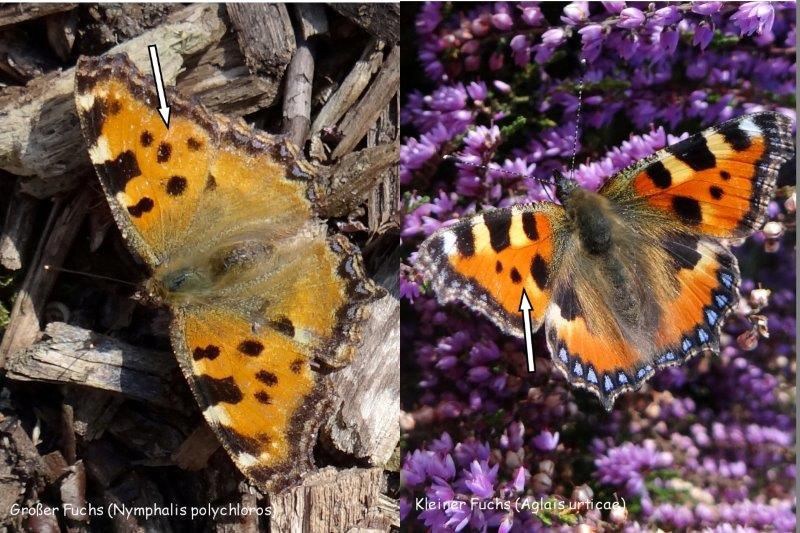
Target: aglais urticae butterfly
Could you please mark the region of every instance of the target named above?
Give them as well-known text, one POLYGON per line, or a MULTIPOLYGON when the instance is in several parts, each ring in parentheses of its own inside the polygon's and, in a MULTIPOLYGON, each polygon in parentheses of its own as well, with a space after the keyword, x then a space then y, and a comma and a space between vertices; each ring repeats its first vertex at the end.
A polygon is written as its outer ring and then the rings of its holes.
POLYGON ((153 78, 142 75, 125 55, 80 59, 76 73, 76 104, 88 150, 115 220, 133 253, 142 258, 151 273, 145 287, 153 299, 168 306, 172 314, 171 339, 174 352, 205 417, 238 468, 268 492, 279 491, 313 467, 312 447, 331 400, 318 367, 340 367, 352 360, 367 306, 381 292, 365 275, 357 249, 344 236, 327 237, 326 226, 315 216, 312 183, 308 167, 290 143, 209 112, 169 91, 171 114, 168 128, 161 119, 153 78))
POLYGON ((638 388, 660 368, 680 364, 703 350, 718 352, 721 325, 738 301, 739 272, 737 261, 724 240, 744 238, 761 228, 780 168, 794 153, 790 120, 775 112, 762 112, 733 119, 667 147, 612 176, 597 193, 580 188, 574 180, 556 176, 556 195, 561 204, 536 203, 486 211, 436 232, 421 245, 417 263, 441 302, 461 301, 490 318, 502 331, 522 338, 523 321, 519 311, 523 288, 532 304, 533 330, 545 325, 546 341, 554 363, 572 384, 594 392, 608 411, 620 393, 638 388))

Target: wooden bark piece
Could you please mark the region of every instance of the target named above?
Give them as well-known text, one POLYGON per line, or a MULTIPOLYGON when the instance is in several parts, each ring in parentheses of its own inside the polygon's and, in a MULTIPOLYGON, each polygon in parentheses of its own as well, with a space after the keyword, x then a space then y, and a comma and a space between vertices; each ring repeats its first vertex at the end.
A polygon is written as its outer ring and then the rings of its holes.
POLYGON ((191 471, 200 470, 206 466, 210 457, 220 448, 220 442, 207 423, 202 422, 179 447, 172 456, 172 460, 181 468, 191 471))
MULTIPOLYGON (((372 232, 383 233, 390 227, 400 228, 400 194, 399 171, 398 166, 395 164, 383 171, 381 179, 370 192, 367 203, 368 227, 372 232)), ((400 112, 399 94, 382 113, 373 130, 368 133, 367 140, 368 146, 395 141, 399 137, 397 122, 400 112)))
POLYGON ((341 451, 367 461, 373 465, 384 465, 390 458, 399 440, 400 392, 400 367, 399 362, 400 344, 400 312, 397 291, 399 257, 393 255, 383 265, 375 280, 388 289, 388 294, 372 306, 357 357, 350 366, 332 374, 330 378, 337 395, 344 400, 334 416, 328 420, 322 431, 325 438, 341 451))
POLYGON ((72 10, 77 4, 72 3, 41 3, 37 4, 27 3, 9 3, 4 5, 0 6, 0 28, 31 20, 52 14, 72 10))
MULTIPOLYGON (((375 516, 380 513, 380 493, 384 488, 385 483, 382 470, 378 468, 366 469, 353 469, 338 471, 330 466, 305 477, 301 485, 270 498, 272 513, 270 524, 271 531, 277 531, 289 533, 313 533, 344 532, 361 525, 368 520, 375 520, 375 516)), ((387 517, 387 522, 392 519, 387 517)))
MULTIPOLYGON (((24 88, 9 88, 0 93, 0 168, 21 176, 37 176, 24 183, 23 190, 29 194, 42 198, 72 188, 80 177, 75 169, 89 168, 89 160, 75 112, 74 99, 74 67, 61 72, 37 78, 24 88)), ((212 4, 195 4, 173 14, 166 23, 112 49, 109 53, 126 52, 141 70, 150 72, 147 44, 159 44, 159 56, 165 83, 171 86, 183 62, 183 57, 201 52, 220 39, 226 29, 218 14, 218 7, 212 4)))
POLYGON ((192 95, 210 110, 232 116, 243 116, 272 106, 279 102, 278 96, 281 86, 281 79, 251 74, 234 34, 229 32, 221 41, 187 63, 187 70, 178 77, 177 87, 184 95, 192 95))
POLYGON ((295 38, 291 20, 286 5, 281 3, 230 3, 225 7, 235 29, 240 48, 243 52, 251 72, 274 78, 280 79, 295 52, 295 38))
POLYGON ((286 80, 286 89, 284 95, 283 118, 283 131, 296 146, 303 146, 310 127, 311 98, 314 73, 314 59, 308 43, 304 41, 299 44, 287 71, 286 80))
POLYGON ((342 133, 343 137, 332 154, 332 159, 337 159, 353 150, 366 134, 375 121, 392 99, 399 88, 400 74, 400 47, 395 45, 387 57, 374 81, 357 105, 349 110, 339 125, 339 129, 342 133))
POLYGON ((34 226, 34 216, 39 204, 38 200, 17 190, 9 204, 0 240, 0 264, 8 270, 19 270, 22 266, 23 256, 29 244, 34 226))
POLYGON ((314 36, 328 33, 328 22, 324 7, 318 4, 294 4, 293 7, 297 15, 299 27, 299 35, 306 40, 314 36))
POLYGON ((87 386, 123 394, 128 397, 175 409, 184 408, 174 394, 176 367, 175 359, 167 354, 135 347, 112 338, 63 323, 55 322, 47 325, 45 332, 46 338, 30 348, 16 353, 6 361, 7 377, 15 380, 75 384, 87 386))
POLYGON ((360 57, 339 87, 325 104, 316 117, 311 128, 311 135, 315 134, 324 128, 334 126, 357 101, 368 84, 372 76, 378 69, 383 61, 383 43, 374 39, 368 43, 360 57))
POLYGON ((393 44, 398 42, 400 36, 399 32, 400 8, 399 3, 329 3, 330 7, 368 32, 389 43, 393 44))
POLYGON ((363 202, 368 194, 379 180, 379 175, 397 163, 399 144, 391 143, 365 149, 345 155, 333 171, 328 192, 321 198, 318 208, 322 218, 343 216, 349 213, 357 206, 363 202))
POLYGON ((56 271, 44 269, 44 265, 61 266, 85 216, 92 193, 88 189, 75 196, 63 208, 58 204, 53 208, 48 225, 30 268, 15 300, 8 325, 0 345, 0 368, 4 366, 5 359, 11 354, 28 347, 35 341, 39 334, 41 317, 48 297, 55 283, 57 276, 56 271))

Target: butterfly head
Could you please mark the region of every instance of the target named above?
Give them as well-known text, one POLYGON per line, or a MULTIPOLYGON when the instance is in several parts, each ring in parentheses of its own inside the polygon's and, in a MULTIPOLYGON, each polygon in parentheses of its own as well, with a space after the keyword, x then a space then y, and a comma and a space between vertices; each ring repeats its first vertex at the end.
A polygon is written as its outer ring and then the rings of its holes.
POLYGON ((580 189, 579 184, 573 179, 565 177, 560 171, 556 170, 554 173, 554 180, 556 184, 556 195, 560 202, 565 205, 569 202, 569 198, 576 189, 580 189))

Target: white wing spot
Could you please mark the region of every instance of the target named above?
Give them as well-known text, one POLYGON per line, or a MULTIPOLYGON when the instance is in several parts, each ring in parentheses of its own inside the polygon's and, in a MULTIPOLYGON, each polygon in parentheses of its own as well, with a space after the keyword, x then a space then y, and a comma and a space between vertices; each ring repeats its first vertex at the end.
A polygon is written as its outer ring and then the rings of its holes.
POLYGON ((93 164, 102 164, 112 159, 110 147, 108 143, 108 140, 104 135, 97 138, 97 143, 88 149, 89 153, 90 159, 93 164))
POLYGON ((77 96, 76 101, 79 110, 84 111, 88 111, 94 106, 95 99, 94 95, 90 93, 85 94, 81 94, 77 96))
POLYGON ((228 414, 222 407, 216 405, 214 406, 210 406, 203 411, 204 416, 209 422, 219 424, 217 425, 231 426, 232 422, 228 414))

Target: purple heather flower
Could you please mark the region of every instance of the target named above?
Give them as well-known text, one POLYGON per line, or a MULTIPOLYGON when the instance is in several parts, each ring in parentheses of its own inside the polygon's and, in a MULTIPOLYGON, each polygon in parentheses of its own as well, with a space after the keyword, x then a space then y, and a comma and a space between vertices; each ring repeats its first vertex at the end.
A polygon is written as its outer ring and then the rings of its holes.
POLYGON ((694 46, 699 46, 701 50, 705 50, 712 40, 714 35, 713 29, 708 25, 704 22, 696 27, 692 42, 694 46))
POLYGON ((676 6, 668 6, 656 10, 653 14, 652 19, 653 23, 661 27, 671 26, 671 25, 675 24, 681 20, 681 15, 676 6))
POLYGON ((541 451, 546 452, 555 450, 559 441, 559 432, 552 433, 548 431, 544 430, 537 435, 533 440, 534 446, 541 451))
POLYGON ((589 9, 588 2, 573 2, 564 7, 561 19, 565 24, 573 26, 578 25, 585 21, 589 15, 589 9))
POLYGON ((472 82, 468 85, 466 89, 468 94, 474 101, 478 102, 482 102, 487 98, 488 94, 488 89, 485 83, 481 81, 482 82, 472 82))
POLYGON ((522 10, 521 19, 529 26, 536 26, 540 25, 544 18, 540 8, 537 6, 525 6, 521 8, 522 10))
POLYGON ((631 29, 637 28, 643 24, 645 20, 645 14, 640 10, 633 7, 624 8, 620 13, 619 20, 617 23, 618 28, 631 29))
POLYGON ((497 13, 492 16, 492 25, 499 30, 503 31, 511 29, 513 26, 513 20, 511 16, 507 13, 497 13))
POLYGON ((494 80, 492 83, 493 85, 500 93, 507 94, 511 92, 511 86, 505 82, 500 80, 494 80))
POLYGON ((601 3, 606 10, 607 11, 612 14, 619 14, 625 7, 625 1, 602 1, 601 3))
POLYGON ((774 23, 775 13, 772 2, 764 1, 757 1, 740 4, 737 11, 730 19, 738 24, 740 28, 740 33, 742 36, 757 33, 761 34, 770 32, 774 23))
POLYGON ((542 34, 542 38, 543 44, 547 45, 548 47, 555 48, 563 44, 566 40, 566 34, 564 30, 560 28, 551 28, 546 31, 542 34))
POLYGON ((466 474, 465 485, 473 494, 481 498, 490 498, 494 493, 493 483, 495 482, 497 473, 500 465, 489 468, 487 462, 474 460, 470 465, 470 471, 466 474))
POLYGON ((598 24, 590 24, 577 31, 581 35, 582 43, 582 49, 583 57, 588 61, 593 61, 599 57, 601 51, 603 30, 602 26, 598 24))
POLYGON ((715 13, 719 12, 722 7, 722 2, 714 1, 707 2, 692 2, 692 12, 702 15, 711 15, 715 13))

